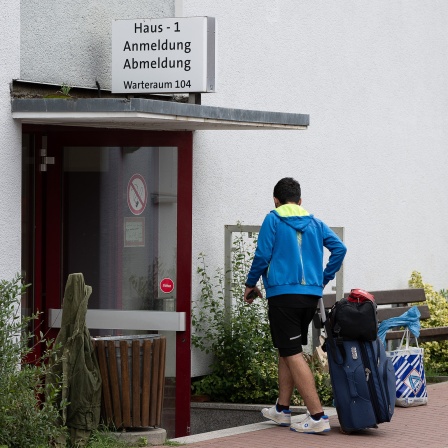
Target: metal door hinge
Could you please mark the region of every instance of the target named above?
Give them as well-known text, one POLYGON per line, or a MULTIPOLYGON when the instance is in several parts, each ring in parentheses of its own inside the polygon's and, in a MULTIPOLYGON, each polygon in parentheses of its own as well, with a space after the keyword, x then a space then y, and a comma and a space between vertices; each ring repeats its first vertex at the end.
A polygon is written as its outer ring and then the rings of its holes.
POLYGON ((40 164, 40 171, 42 172, 46 172, 47 170, 47 165, 54 165, 55 163, 55 157, 48 157, 47 154, 47 137, 43 135, 42 140, 42 147, 40 150, 41 163, 40 164))

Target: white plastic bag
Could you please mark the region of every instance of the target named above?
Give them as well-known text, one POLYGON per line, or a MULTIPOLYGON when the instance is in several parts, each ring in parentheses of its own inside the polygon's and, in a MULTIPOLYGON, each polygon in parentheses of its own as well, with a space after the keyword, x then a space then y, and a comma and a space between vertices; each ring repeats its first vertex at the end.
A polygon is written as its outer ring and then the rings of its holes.
POLYGON ((391 359, 394 366, 396 379, 396 406, 405 407, 424 405, 428 404, 428 399, 424 367, 423 352, 423 348, 420 348, 416 338, 416 346, 409 346, 410 333, 408 327, 404 334, 399 347, 395 350, 386 352, 387 356, 391 359))

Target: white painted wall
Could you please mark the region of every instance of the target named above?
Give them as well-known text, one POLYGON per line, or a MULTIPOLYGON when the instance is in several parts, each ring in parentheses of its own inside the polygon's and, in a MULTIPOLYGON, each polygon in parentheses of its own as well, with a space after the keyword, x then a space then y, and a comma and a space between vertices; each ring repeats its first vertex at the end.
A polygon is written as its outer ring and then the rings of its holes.
MULTIPOLYGON (((348 251, 345 264, 345 288, 361 287, 372 290, 406 287, 412 270, 421 270, 424 280, 439 288, 447 288, 448 240, 447 231, 448 151, 448 56, 448 3, 444 1, 400 0, 359 1, 263 0, 215 0, 184 0, 184 16, 207 15, 216 17, 219 31, 218 93, 202 95, 202 104, 228 107, 306 113, 311 115, 311 125, 307 131, 281 131, 203 132, 195 134, 194 175, 193 259, 201 252, 207 253, 211 266, 223 263, 223 225, 242 221, 246 224, 260 224, 268 211, 273 208, 272 189, 277 180, 285 176, 293 176, 303 184, 303 206, 332 226, 345 226, 348 251)), ((206 367, 201 357, 193 353, 193 375, 202 373, 206 367)), ((193 297, 199 296, 199 286, 193 270, 193 297)))
MULTIPOLYGON (((372 2, 353 0, 244 0, 176 0, 176 7, 186 16, 214 16, 218 24, 218 94, 202 94, 202 104, 227 107, 305 113, 311 115, 311 125, 307 131, 230 131, 196 132, 194 139, 193 263, 200 252, 206 253, 211 268, 223 265, 224 224, 260 224, 268 211, 273 208, 272 188, 282 176, 295 176, 303 188, 303 206, 332 226, 345 226, 348 251, 345 266, 345 288, 361 287, 369 290, 405 287, 412 271, 419 270, 425 280, 438 288, 448 288, 446 272, 448 243, 444 224, 448 221, 447 192, 448 94, 448 3, 444 0, 379 0, 372 2)), ((89 0, 54 2, 47 0, 22 1, 22 79, 94 87, 97 79, 103 87, 110 87, 110 23, 113 18, 164 17, 174 15, 174 1, 160 0, 156 2, 89 0)), ((193 375, 201 373, 206 367, 193 355, 193 375)), ((193 298, 200 294, 195 265, 193 271, 193 298)))
POLYGON ((11 116, 10 95, 10 84, 13 78, 18 78, 20 69, 20 3, 16 1, 3 2, 0 17, 1 42, 0 49, 0 179, 0 279, 11 280, 21 269, 21 126, 13 121, 11 116))
POLYGON ((96 88, 96 80, 103 89, 111 89, 111 32, 113 19, 126 19, 154 17, 171 17, 175 14, 173 0, 144 1, 140 0, 63 0, 56 2, 52 0, 22 0, 21 75, 22 80, 55 84, 96 88))

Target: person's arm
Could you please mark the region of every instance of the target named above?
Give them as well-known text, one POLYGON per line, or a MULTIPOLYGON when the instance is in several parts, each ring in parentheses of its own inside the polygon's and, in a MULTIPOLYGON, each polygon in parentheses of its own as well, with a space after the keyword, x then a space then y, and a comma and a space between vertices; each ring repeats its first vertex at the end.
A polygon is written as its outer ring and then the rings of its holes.
POLYGON ((270 213, 265 218, 259 232, 257 246, 252 264, 246 281, 246 285, 256 285, 261 276, 268 268, 271 259, 275 237, 275 223, 273 215, 270 213))
POLYGON ((335 233, 324 223, 322 223, 323 229, 323 242, 324 246, 330 251, 330 256, 327 264, 324 270, 323 275, 323 284, 324 286, 330 281, 334 279, 336 273, 340 268, 341 266, 347 251, 347 249, 345 245, 335 233))

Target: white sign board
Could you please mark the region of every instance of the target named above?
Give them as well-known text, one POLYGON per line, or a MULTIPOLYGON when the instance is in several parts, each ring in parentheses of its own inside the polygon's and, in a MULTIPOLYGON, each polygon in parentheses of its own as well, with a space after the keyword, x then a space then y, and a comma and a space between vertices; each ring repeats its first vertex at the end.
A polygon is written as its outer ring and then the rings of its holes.
POLYGON ((215 19, 210 17, 191 17, 185 18, 114 20, 112 24, 112 93, 165 93, 212 92, 216 91, 215 78, 215 19))

